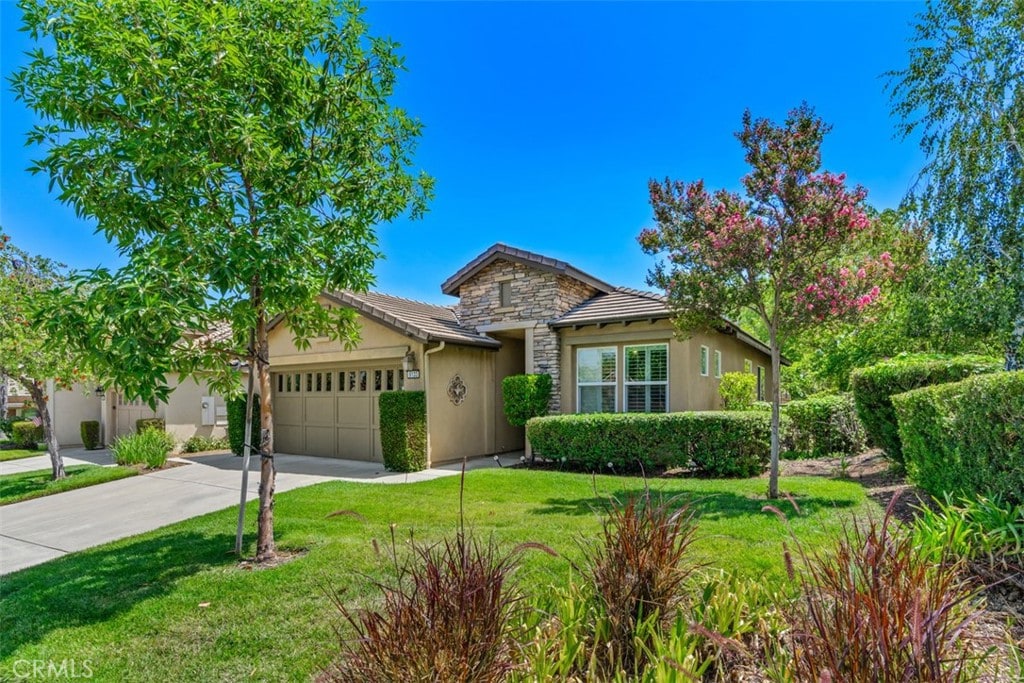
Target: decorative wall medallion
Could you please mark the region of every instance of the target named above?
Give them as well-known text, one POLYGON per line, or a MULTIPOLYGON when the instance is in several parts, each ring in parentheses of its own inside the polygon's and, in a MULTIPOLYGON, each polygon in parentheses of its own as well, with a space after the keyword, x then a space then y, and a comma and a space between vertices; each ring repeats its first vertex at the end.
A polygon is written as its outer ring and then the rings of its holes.
POLYGON ((450 380, 447 387, 447 393, 450 400, 454 405, 459 406, 463 404, 468 390, 460 375, 456 373, 450 380))

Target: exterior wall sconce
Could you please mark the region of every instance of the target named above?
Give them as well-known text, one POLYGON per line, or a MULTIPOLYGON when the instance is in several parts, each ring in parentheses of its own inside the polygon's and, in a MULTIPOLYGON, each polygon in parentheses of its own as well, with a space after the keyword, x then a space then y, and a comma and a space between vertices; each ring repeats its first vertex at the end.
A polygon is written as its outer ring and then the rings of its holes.
POLYGON ((104 399, 106 393, 104 387, 98 386, 94 388, 94 393, 97 398, 104 399))
POLYGON ((411 349, 403 356, 402 363, 402 369, 407 376, 410 371, 417 371, 415 354, 411 349))

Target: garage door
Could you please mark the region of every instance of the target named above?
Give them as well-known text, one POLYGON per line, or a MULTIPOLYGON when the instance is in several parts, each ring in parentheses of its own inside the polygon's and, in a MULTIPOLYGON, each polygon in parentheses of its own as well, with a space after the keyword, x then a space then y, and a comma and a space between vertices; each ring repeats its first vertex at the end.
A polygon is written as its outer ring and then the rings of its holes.
POLYGON ((272 374, 274 417, 274 445, 277 452, 382 462, 378 416, 378 396, 383 391, 399 389, 401 371, 395 367, 369 367, 364 365, 272 374))

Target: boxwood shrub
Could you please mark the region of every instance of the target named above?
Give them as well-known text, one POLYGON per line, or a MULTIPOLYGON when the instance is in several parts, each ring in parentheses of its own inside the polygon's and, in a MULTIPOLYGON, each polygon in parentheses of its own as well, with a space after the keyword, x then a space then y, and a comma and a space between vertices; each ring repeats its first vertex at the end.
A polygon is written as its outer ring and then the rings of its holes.
POLYGON ((782 407, 791 423, 792 448, 802 456, 817 458, 828 457, 833 454, 856 455, 865 449, 866 439, 863 427, 858 417, 852 395, 848 394, 815 395, 803 400, 791 401, 782 407))
POLYGON ((80 424, 80 434, 84 448, 87 450, 94 450, 99 447, 100 427, 100 422, 93 420, 89 421, 82 421, 80 424))
MULTIPOLYGON (((243 456, 245 430, 246 395, 229 398, 226 403, 228 424, 227 431, 230 450, 237 456, 243 456)), ((253 397, 254 403, 252 421, 252 435, 253 446, 250 451, 250 455, 258 453, 258 447, 260 436, 259 394, 254 393, 253 397)))
POLYGON ((379 415, 381 442, 383 458, 386 469, 399 472, 409 472, 423 470, 426 466, 426 408, 425 393, 421 391, 392 391, 379 394, 379 415))
POLYGON ((136 420, 136 433, 142 433, 142 432, 150 429, 162 432, 166 432, 166 427, 164 419, 160 418, 144 418, 136 420))
POLYGON ((908 475, 917 485, 936 496, 946 494, 997 497, 1011 504, 1024 503, 1024 371, 980 375, 958 382, 917 389, 893 397, 908 475))
POLYGON ((855 370, 851 375, 851 385, 858 414, 867 434, 869 443, 882 448, 897 467, 902 467, 903 461, 897 421, 891 399, 893 395, 926 386, 958 381, 972 375, 995 372, 1002 368, 1002 360, 972 355, 949 357, 936 355, 902 354, 894 358, 869 367, 855 370))
POLYGON ((552 377, 547 374, 522 374, 505 377, 502 381, 502 388, 504 407, 504 413, 510 424, 517 427, 524 426, 529 419, 547 414, 549 402, 552 390, 552 377))
POLYGON ((11 425, 12 431, 11 438, 12 442, 25 449, 33 450, 37 448, 39 443, 43 438, 43 428, 30 421, 15 422, 11 425))
POLYGON ((759 411, 703 411, 660 414, 588 414, 546 416, 532 419, 527 423, 527 435, 536 453, 557 460, 563 459, 575 466, 597 471, 604 470, 610 465, 619 471, 659 467, 694 467, 702 474, 719 477, 747 477, 761 474, 770 458, 770 414, 759 411))

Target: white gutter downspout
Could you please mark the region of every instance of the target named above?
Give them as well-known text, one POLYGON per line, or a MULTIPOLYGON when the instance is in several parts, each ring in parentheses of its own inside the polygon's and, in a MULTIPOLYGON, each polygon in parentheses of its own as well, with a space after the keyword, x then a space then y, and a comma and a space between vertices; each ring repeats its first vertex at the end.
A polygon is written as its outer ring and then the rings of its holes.
POLYGON ((446 346, 446 342, 442 340, 437 347, 424 351, 424 358, 423 379, 426 407, 427 455, 427 466, 430 467, 432 463, 431 452, 431 430, 430 426, 429 383, 429 355, 443 350, 446 346))

